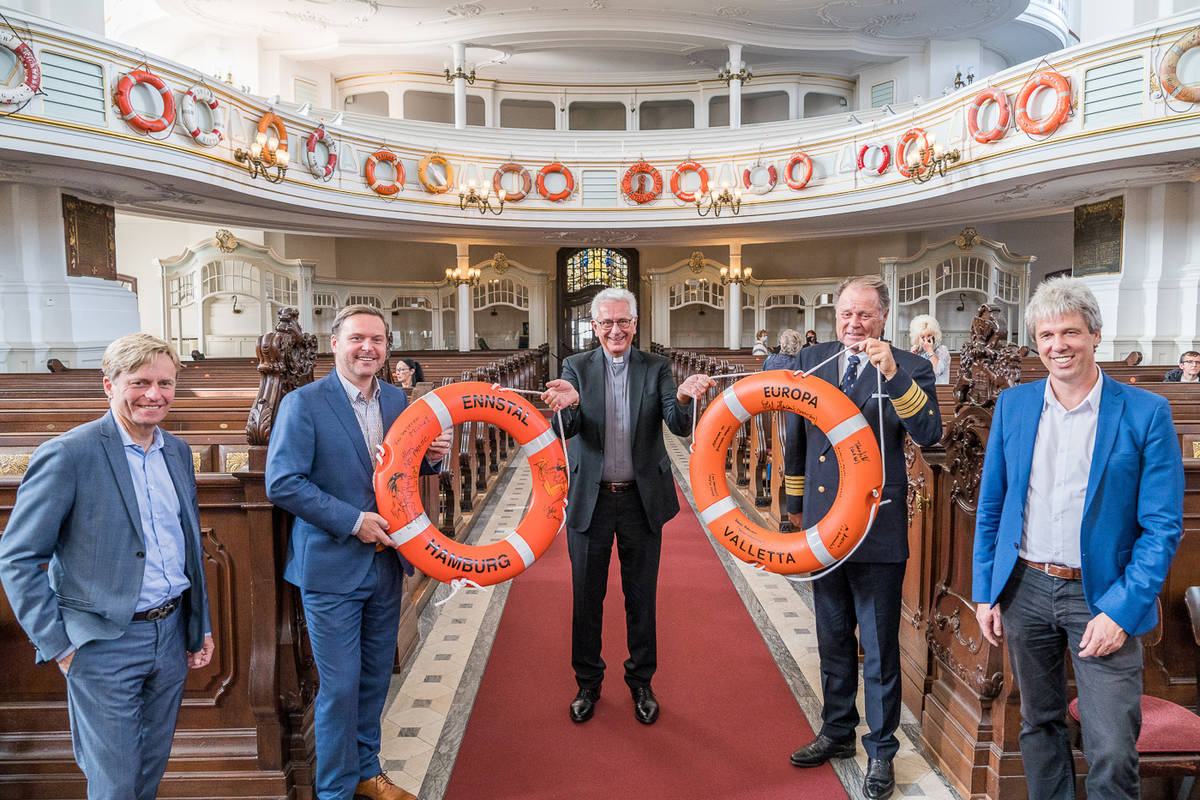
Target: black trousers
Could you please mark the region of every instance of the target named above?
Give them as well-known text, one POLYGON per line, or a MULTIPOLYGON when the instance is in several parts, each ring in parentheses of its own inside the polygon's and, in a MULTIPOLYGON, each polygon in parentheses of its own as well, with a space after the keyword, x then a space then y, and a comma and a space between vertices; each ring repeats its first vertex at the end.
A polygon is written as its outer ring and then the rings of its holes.
POLYGON ((645 515, 637 489, 633 487, 619 494, 600 489, 590 526, 585 530, 567 529, 573 583, 572 664, 580 688, 599 688, 606 666, 601 656, 603 609, 614 537, 616 542, 625 607, 629 657, 624 663, 626 683, 632 688, 649 686, 657 665, 656 628, 656 590, 661 548, 661 529, 653 530, 645 515))

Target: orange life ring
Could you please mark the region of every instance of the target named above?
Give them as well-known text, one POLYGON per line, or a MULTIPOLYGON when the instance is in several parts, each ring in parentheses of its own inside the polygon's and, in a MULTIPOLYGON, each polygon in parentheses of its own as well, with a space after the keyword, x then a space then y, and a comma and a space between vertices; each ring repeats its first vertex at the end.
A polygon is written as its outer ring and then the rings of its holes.
POLYGON ((418 178, 428 192, 436 194, 446 193, 454 184, 454 171, 448 160, 440 154, 434 154, 423 157, 418 164, 418 178), (441 166, 445 169, 445 179, 443 183, 433 183, 428 176, 429 166, 435 164, 441 166))
POLYGON ((670 182, 672 193, 680 200, 688 203, 696 201, 696 191, 686 191, 681 189, 681 182, 684 174, 694 171, 699 175, 700 181, 699 191, 700 195, 707 194, 709 186, 709 176, 707 170, 696 161, 685 161, 675 167, 670 182))
POLYGON ((967 122, 969 134, 979 143, 989 143, 1001 139, 1006 133, 1009 123, 1011 110, 1007 94, 999 88, 992 87, 984 89, 976 96, 967 113, 967 122), (998 111, 998 116, 995 126, 985 131, 981 131, 978 124, 978 115, 981 110, 988 102, 996 102, 998 111))
POLYGON ((536 183, 539 194, 544 198, 552 202, 560 201, 569 198, 574 190, 574 180, 571 171, 559 161, 543 166, 539 171, 536 183), (565 188, 559 192, 549 193, 545 186, 546 175, 557 173, 562 174, 566 182, 565 188))
POLYGON ((769 164, 765 165, 760 163, 750 167, 744 168, 742 176, 742 184, 744 189, 750 190, 752 194, 762 195, 766 194, 776 187, 778 179, 778 171, 774 164, 769 164), (764 184, 754 184, 752 181, 752 171, 760 167, 765 167, 767 172, 768 181, 764 184))
MULTIPOLYGON (((334 173, 338 160, 338 144, 323 126, 313 130, 306 142, 307 158, 307 163, 311 174, 318 179, 329 180, 334 173), (323 164, 319 158, 317 148, 317 142, 323 142, 327 149, 327 158, 323 164)), ((402 165, 399 169, 402 175, 402 165)))
POLYGON ((906 131, 899 139, 895 150, 897 169, 902 176, 906 178, 910 177, 910 171, 908 167, 907 149, 919 139, 922 141, 921 151, 924 155, 923 163, 927 165, 932 163, 933 155, 928 136, 925 130, 919 127, 913 127, 906 131))
POLYGON ((416 399, 393 424, 381 446, 373 479, 379 512, 388 522, 390 534, 402 554, 421 571, 444 583, 464 577, 480 585, 492 585, 515 577, 546 551, 564 522, 568 475, 565 451, 544 416, 520 395, 483 382, 464 382, 440 387, 416 399), (532 474, 532 495, 526 515, 507 538, 489 545, 465 545, 446 538, 429 519, 421 504, 417 479, 424 452, 441 431, 468 419, 494 424, 515 438, 527 457, 532 474))
POLYGON ((813 163, 810 157, 804 153, 797 153, 788 161, 784 171, 784 179, 790 189, 797 190, 803 189, 808 184, 812 177, 813 173, 813 163), (800 164, 803 168, 803 175, 801 179, 797 181, 793 181, 794 168, 800 164))
POLYGON ((393 195, 400 191, 405 180, 405 173, 403 165, 397 156, 390 151, 381 149, 368 157, 365 169, 365 177, 370 188, 378 194, 385 197, 393 195), (395 169, 396 179, 390 183, 384 183, 376 179, 376 164, 381 161, 391 163, 395 169))
POLYGON ((869 142, 861 147, 858 152, 857 159, 857 168, 860 172, 863 171, 880 175, 886 172, 891 163, 891 150, 887 144, 873 142, 869 142), (881 152, 882 159, 879 168, 869 168, 865 166, 865 160, 866 154, 872 149, 877 149, 881 152))
POLYGON ((532 189, 532 180, 529 170, 519 163, 508 162, 501 165, 493 175, 493 188, 498 197, 503 190, 505 202, 518 202, 524 199, 532 189), (503 175, 512 173, 520 175, 521 187, 519 191, 504 190, 502 184, 503 175))
POLYGON ((633 164, 624 174, 621 184, 622 192, 632 201, 638 204, 646 204, 658 198, 663 188, 663 179, 661 173, 646 161, 640 161, 633 164), (652 190, 633 190, 633 182, 637 175, 648 175, 652 181, 652 190))
POLYGON ((883 479, 881 454, 873 430, 853 402, 825 380, 787 370, 771 370, 740 379, 711 402, 697 424, 689 469, 693 494, 700 517, 712 535, 736 557, 777 574, 800 574, 828 567, 849 554, 867 532, 881 503, 883 479), (804 532, 783 533, 751 523, 730 494, 725 474, 726 453, 736 433, 752 415, 772 410, 786 410, 800 414, 817 426, 831 440, 840 471, 838 491, 828 515, 804 532))
POLYGON ((1068 80, 1060 73, 1050 70, 1044 70, 1035 74, 1025 83, 1017 97, 1016 108, 1016 124, 1027 134, 1045 135, 1053 133, 1066 119, 1070 110, 1071 100, 1071 92, 1068 80), (1045 86, 1055 91, 1057 97, 1054 109, 1045 117, 1036 121, 1031 118, 1027 109, 1030 100, 1037 89, 1045 86))
POLYGON ((122 119, 126 121, 133 127, 145 133, 152 133, 164 131, 174 123, 176 112, 176 106, 173 93, 161 78, 146 70, 134 70, 129 73, 122 73, 118 81, 115 96, 115 101, 122 119), (131 93, 136 84, 145 83, 157 90, 162 97, 163 111, 161 117, 153 118, 139 114, 132 106, 131 93))
POLYGON ((17 58, 21 65, 24 73, 24 80, 15 87, 0 87, 0 104, 21 104, 31 99, 40 91, 41 71, 39 63, 30 46, 14 34, 7 31, 0 31, 0 45, 11 51, 17 58))
POLYGON ((1177 72, 1179 61, 1184 53, 1200 44, 1200 27, 1191 29, 1169 47, 1162 60, 1159 71, 1159 80, 1164 91, 1170 99, 1177 98, 1185 102, 1194 103, 1200 102, 1200 85, 1186 85, 1181 82, 1177 72))
MULTIPOLYGON (((273 129, 279 143, 276 149, 288 150, 288 138, 286 128, 281 118, 273 112, 268 112, 260 118, 257 128, 258 133, 264 134, 273 129)), ((275 156, 275 152, 268 153, 267 149, 264 145, 263 151, 264 161, 269 154, 273 164, 275 156)))

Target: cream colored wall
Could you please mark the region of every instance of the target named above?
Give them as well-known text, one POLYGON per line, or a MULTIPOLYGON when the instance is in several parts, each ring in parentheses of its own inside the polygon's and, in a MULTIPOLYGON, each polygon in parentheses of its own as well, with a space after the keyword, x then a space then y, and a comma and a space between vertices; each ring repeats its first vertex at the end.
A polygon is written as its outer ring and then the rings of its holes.
POLYGON ((350 281, 382 281, 386 282, 433 281, 444 279, 446 268, 455 265, 455 249, 453 245, 403 241, 342 238, 335 241, 337 272, 336 279, 350 281))

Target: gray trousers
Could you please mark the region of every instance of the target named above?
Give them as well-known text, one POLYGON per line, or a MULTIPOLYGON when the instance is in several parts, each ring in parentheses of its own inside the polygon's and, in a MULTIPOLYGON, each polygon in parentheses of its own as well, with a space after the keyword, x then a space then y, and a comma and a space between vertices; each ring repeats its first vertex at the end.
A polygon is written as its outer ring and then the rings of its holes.
POLYGON ((1116 798, 1135 800, 1140 796, 1136 742, 1141 728, 1142 648, 1138 637, 1129 636, 1121 648, 1108 656, 1079 658, 1080 639, 1093 615, 1085 602, 1082 581, 1054 578, 1019 562, 999 599, 1005 639, 1020 695, 1022 724, 1019 738, 1030 800, 1062 800, 1074 797, 1074 770, 1066 723, 1067 697, 1065 662, 1069 651, 1076 682, 1084 749, 1089 766, 1086 786, 1089 800, 1116 798))

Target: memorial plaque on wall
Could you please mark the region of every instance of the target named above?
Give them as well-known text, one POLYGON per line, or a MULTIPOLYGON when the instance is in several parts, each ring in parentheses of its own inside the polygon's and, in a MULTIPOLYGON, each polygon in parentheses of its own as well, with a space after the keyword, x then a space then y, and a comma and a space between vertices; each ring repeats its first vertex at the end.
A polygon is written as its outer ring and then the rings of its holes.
POLYGON ((68 276, 83 276, 117 280, 115 252, 115 214, 112 206, 91 203, 65 194, 62 197, 66 244, 67 272, 68 276))
POLYGON ((1116 196, 1105 201, 1074 207, 1074 247, 1073 276, 1081 276, 1120 273, 1123 237, 1124 205, 1123 196, 1116 196))

